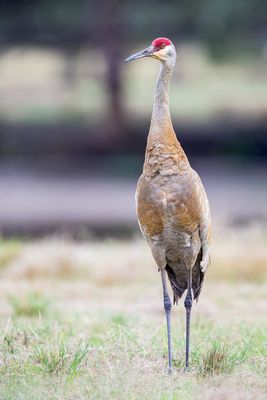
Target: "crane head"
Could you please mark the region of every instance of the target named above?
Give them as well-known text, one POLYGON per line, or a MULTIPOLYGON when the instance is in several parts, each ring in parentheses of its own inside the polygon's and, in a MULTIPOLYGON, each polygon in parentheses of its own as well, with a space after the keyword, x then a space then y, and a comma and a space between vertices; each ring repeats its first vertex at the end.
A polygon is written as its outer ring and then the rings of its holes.
POLYGON ((139 52, 132 55, 126 59, 124 61, 128 62, 141 58, 148 57, 153 58, 159 60, 163 62, 166 62, 170 60, 175 61, 176 57, 176 53, 175 48, 173 44, 170 39, 162 37, 160 37, 153 40, 150 46, 139 52))

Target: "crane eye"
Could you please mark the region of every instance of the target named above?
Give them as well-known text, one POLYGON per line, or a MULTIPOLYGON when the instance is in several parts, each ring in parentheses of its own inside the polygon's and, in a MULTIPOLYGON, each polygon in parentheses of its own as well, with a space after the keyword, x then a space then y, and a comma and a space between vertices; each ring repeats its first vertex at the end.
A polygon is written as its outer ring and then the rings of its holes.
POLYGON ((160 46, 162 49, 165 48, 166 44, 164 43, 163 42, 160 46))

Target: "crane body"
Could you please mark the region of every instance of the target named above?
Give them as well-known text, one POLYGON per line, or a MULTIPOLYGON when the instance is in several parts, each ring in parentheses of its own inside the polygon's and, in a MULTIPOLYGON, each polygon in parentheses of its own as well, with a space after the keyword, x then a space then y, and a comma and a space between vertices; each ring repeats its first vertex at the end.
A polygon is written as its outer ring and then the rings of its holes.
POLYGON ((209 264, 210 230, 210 212, 209 205, 205 190, 196 171, 192 169, 184 151, 176 136, 173 127, 169 110, 169 98, 168 93, 170 80, 175 66, 176 56, 175 47, 168 38, 158 38, 153 41, 150 47, 130 57, 125 61, 130 61, 144 57, 151 57, 160 61, 161 65, 156 87, 154 103, 146 150, 143 172, 137 184, 136 197, 137 216, 141 231, 147 240, 156 263, 161 274, 163 290, 163 299, 167 322, 169 371, 172 367, 171 326, 170 316, 172 306, 167 287, 167 276, 170 282, 174 298, 174 305, 182 296, 187 289, 184 303, 186 311, 186 358, 185 367, 189 368, 190 328, 191 311, 193 299, 198 299, 202 286, 205 273, 209 264))

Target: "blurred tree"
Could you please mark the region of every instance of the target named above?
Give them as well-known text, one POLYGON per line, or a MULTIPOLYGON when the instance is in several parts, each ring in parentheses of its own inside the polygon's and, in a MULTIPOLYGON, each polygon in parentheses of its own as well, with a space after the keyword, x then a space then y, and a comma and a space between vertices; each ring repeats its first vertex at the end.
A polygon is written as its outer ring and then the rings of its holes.
MULTIPOLYGON (((34 43, 41 45, 52 45, 63 47, 88 45, 88 40, 99 36, 103 28, 123 41, 123 36, 118 34, 118 27, 120 19, 127 28, 128 36, 132 42, 146 39, 161 34, 192 39, 206 43, 211 49, 220 47, 223 51, 229 47, 234 49, 259 48, 266 42, 267 30, 267 2, 263 0, 197 0, 179 0, 167 0, 163 2, 159 0, 150 0, 145 3, 141 0, 119 2, 118 0, 105 0, 101 2, 94 0, 0 0, 1 21, 0 32, 2 45, 34 43)), ((96 40, 93 45, 101 45, 96 40)))
POLYGON ((122 38, 121 30, 122 30, 120 22, 120 4, 119 0, 104 0, 98 8, 99 15, 102 15, 101 22, 101 31, 100 29, 102 40, 102 47, 106 59, 107 71, 105 80, 106 82, 107 92, 109 96, 109 103, 108 107, 107 120, 109 128, 109 132, 108 136, 110 140, 110 144, 116 145, 116 141, 122 138, 119 137, 123 134, 123 123, 124 121, 121 100, 122 83, 120 74, 122 62, 121 47, 121 36, 122 38))
MULTIPOLYGON (((86 0, 0 0, 1 21, 0 26, 0 47, 31 45, 55 47, 64 53, 67 61, 66 78, 70 84, 75 81, 75 57, 81 48, 97 48, 104 53, 106 61, 106 73, 105 80, 109 102, 106 118, 107 122, 105 131, 113 143, 115 138, 120 139, 123 132, 123 110, 121 102, 121 82, 120 78, 121 58, 121 50, 127 41, 127 46, 132 46, 133 42, 150 41, 154 36, 164 35, 172 37, 176 40, 193 40, 204 43, 215 57, 220 57, 242 51, 263 50, 266 45, 267 29, 267 0, 182 0, 178 2, 174 0, 150 0, 146 2, 139 0, 132 1, 106 0, 102 1, 86 0)), ((103 121, 105 116, 103 112, 103 121)))

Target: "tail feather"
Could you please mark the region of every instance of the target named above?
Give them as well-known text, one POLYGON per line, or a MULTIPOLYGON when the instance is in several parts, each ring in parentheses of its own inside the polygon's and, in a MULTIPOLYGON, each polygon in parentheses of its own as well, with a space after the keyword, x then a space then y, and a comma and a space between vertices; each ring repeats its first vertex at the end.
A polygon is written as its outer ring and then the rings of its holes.
MULTIPOLYGON (((165 268, 167 272, 168 276, 173 292, 174 296, 173 303, 178 305, 178 301, 182 296, 184 292, 187 288, 187 281, 181 275, 178 284, 178 278, 171 266, 168 263, 165 268)), ((198 301, 199 296, 201 292, 204 280, 205 273, 202 271, 200 262, 202 258, 202 249, 199 253, 194 266, 192 270, 192 285, 194 300, 198 301)))
POLYGON ((185 288, 181 288, 178 284, 177 279, 174 272, 172 268, 167 264, 165 268, 167 272, 168 276, 173 292, 174 296, 173 301, 173 305, 178 304, 178 301, 182 296, 185 290, 185 288))
POLYGON ((201 270, 200 268, 199 273, 199 284, 195 289, 193 286, 194 300, 198 301, 199 296, 202 289, 204 278, 204 274, 201 270))
POLYGON ((206 274, 202 271, 201 264, 202 254, 202 250, 201 250, 194 265, 192 273, 195 279, 193 279, 193 288, 194 298, 197 302, 199 297, 203 285, 204 279, 204 274, 206 274))

